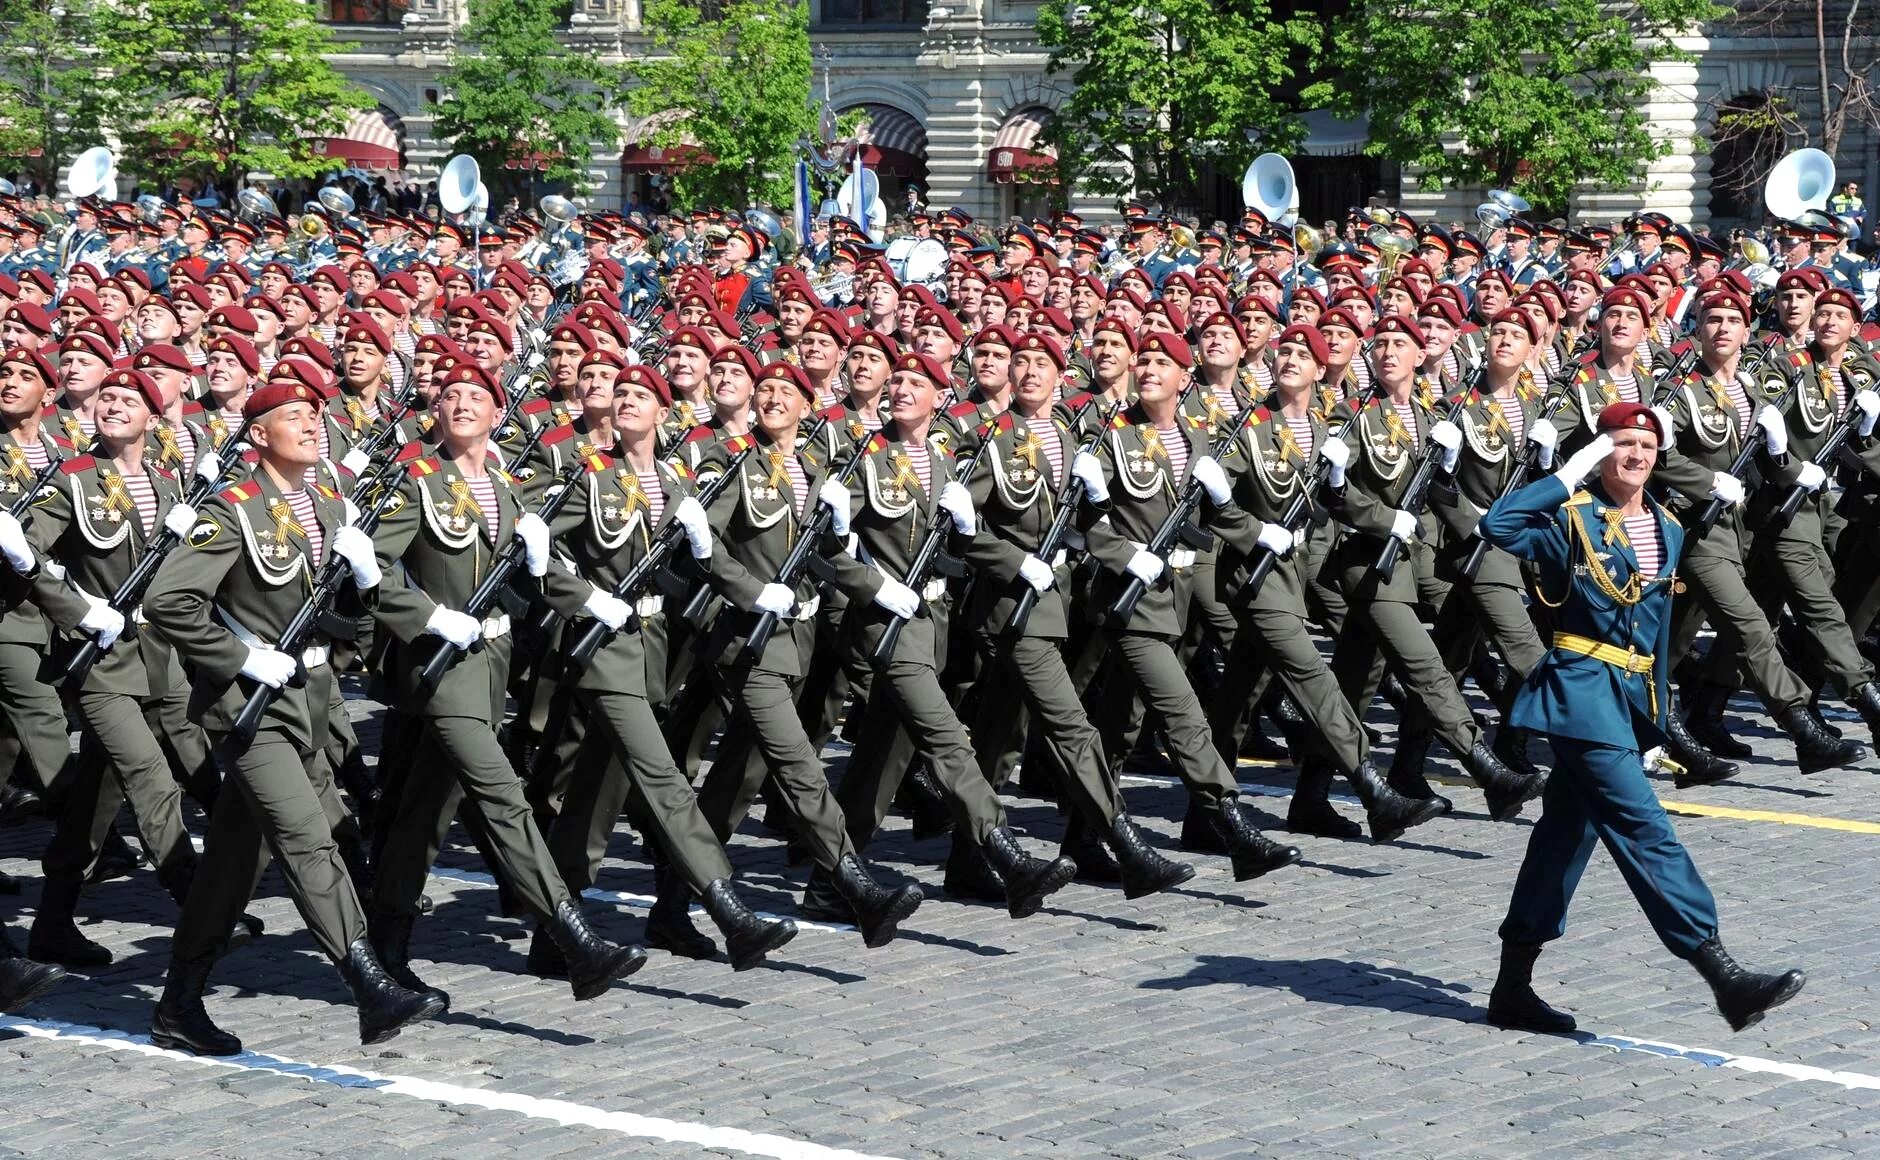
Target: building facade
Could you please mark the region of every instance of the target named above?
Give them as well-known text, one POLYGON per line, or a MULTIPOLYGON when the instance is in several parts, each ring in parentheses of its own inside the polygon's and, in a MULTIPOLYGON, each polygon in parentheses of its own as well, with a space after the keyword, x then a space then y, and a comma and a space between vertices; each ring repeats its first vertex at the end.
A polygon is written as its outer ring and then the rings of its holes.
MULTIPOLYGON (((1038 5, 1027 0, 809 0, 811 42, 836 111, 863 110, 867 161, 882 177, 884 203, 894 212, 908 183, 919 183, 930 206, 960 206, 981 221, 997 222, 1064 203, 1095 221, 1116 216, 1115 203, 1073 192, 1066 200, 1050 181, 1039 132, 1066 94, 1067 77, 1046 75, 1047 54, 1034 33, 1038 5)), ((1609 222, 1644 208, 1660 209, 1679 220, 1725 226, 1759 215, 1759 199, 1738 181, 1713 193, 1711 141, 1719 109, 1779 94, 1809 111, 1816 44, 1807 36, 1690 38, 1681 44, 1694 59, 1654 66, 1658 84, 1647 111, 1667 150, 1634 188, 1581 193, 1568 209, 1574 221, 1609 222)), ((432 178, 446 156, 428 115, 466 17, 467 0, 317 0, 340 41, 349 46, 333 63, 380 102, 329 143, 336 156, 383 166, 391 155, 409 178, 432 178)), ((1484 191, 1471 189, 1421 190, 1415 174, 1361 155, 1365 125, 1307 113, 1308 141, 1296 163, 1304 218, 1338 217, 1379 189, 1421 218, 1468 222, 1484 191)), ((641 143, 648 127, 623 122, 623 141, 596 153, 589 203, 602 208, 649 203, 679 156, 641 143)), ((565 35, 571 45, 613 61, 649 50, 640 22, 641 0, 573 0, 565 35)), ((1880 134, 1857 124, 1844 139, 1837 163, 1870 193, 1880 181, 1880 134)), ((1233 206, 1210 207, 1224 217, 1233 206)))

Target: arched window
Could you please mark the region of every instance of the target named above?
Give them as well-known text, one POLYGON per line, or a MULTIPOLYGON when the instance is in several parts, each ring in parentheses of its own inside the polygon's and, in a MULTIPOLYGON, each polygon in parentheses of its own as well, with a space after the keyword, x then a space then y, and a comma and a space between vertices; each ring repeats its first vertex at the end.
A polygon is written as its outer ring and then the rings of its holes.
POLYGON ((1710 215, 1713 222, 1759 224, 1765 215, 1761 189, 1768 172, 1786 151, 1795 112, 1780 95, 1764 91, 1736 95, 1718 107, 1712 134, 1710 215))

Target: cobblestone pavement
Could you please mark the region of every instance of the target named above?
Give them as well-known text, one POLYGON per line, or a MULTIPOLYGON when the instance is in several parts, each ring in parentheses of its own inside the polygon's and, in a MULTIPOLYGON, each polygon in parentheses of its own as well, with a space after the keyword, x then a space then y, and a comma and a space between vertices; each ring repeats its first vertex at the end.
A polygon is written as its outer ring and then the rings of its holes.
MULTIPOLYGON (((1760 1027, 1732 1036, 1696 975, 1657 945, 1608 858, 1596 853, 1564 938, 1540 960, 1539 990, 1578 1015, 1583 1032, 1568 1039, 1496 1032, 1481 1021, 1497 958, 1494 934, 1527 836, 1527 824, 1491 824, 1474 789, 1454 790, 1458 810, 1389 847, 1304 838, 1305 864, 1244 885, 1214 856, 1180 892, 1129 903, 1114 889, 1075 884, 1026 922, 940 895, 944 839, 916 843, 896 818, 871 854, 929 889, 929 899, 892 947, 866 952, 853 932, 807 927, 772 965, 744 974, 655 952, 641 973, 589 1004, 523 972, 527 928, 500 915, 484 869, 464 846, 447 849, 413 945, 420 974, 454 995, 453 1013, 377 1048, 360 1048, 347 996, 271 876, 253 907, 270 931, 218 969, 209 1009, 255 1053, 223 1065, 157 1052, 141 1037, 161 981, 173 908, 146 874, 88 891, 81 914, 119 960, 0 1023, 0 1155, 223 1156, 640 1156, 901 1157, 1371 1155, 1581 1156, 1600 1151, 1733 1157, 1873 1153, 1880 1144, 1880 1040, 1871 1029, 1880 983, 1874 896, 1880 873, 1880 764, 1803 779, 1771 729, 1747 728, 1759 756, 1734 783, 1686 792, 1660 786, 1722 909, 1724 941, 1749 965, 1807 967, 1809 987, 1760 1027)), ((636 939, 651 877, 624 825, 588 912, 610 937, 636 939)), ((732 854, 754 904, 789 914, 802 871, 752 822, 732 854)), ((1130 806, 1158 844, 1173 851, 1184 799, 1165 779, 1131 778, 1130 806)), ((43 825, 0 829, 0 869, 30 875, 43 825)), ((1262 808, 1283 814, 1291 771, 1244 765, 1240 773, 1262 808)), ((1014 823, 1053 841, 1060 823, 1048 804, 1011 798, 1014 823)), ((38 895, 32 881, 0 914, 24 917, 38 895)))

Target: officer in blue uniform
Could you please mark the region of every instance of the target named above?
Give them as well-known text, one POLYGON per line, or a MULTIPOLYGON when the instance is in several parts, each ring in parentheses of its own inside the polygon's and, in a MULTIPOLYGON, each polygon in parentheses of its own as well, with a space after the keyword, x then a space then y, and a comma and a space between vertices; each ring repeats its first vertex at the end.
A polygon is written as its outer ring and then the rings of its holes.
POLYGON ((1543 944, 1564 934, 1567 910, 1596 840, 1605 843, 1660 939, 1673 954, 1690 961, 1713 988, 1720 1011, 1737 1031, 1758 1022, 1767 1010, 1795 996, 1805 981, 1801 971, 1764 975, 1739 968, 1718 941, 1716 904, 1646 779, 1644 754, 1665 745, 1663 710, 1670 704, 1667 665, 1675 571, 1685 533, 1667 510, 1644 491, 1666 434, 1648 407, 1624 401, 1607 407, 1597 418, 1597 437, 1554 474, 1495 502, 1479 525, 1486 541, 1538 566, 1536 596, 1553 614, 1552 648, 1528 677, 1513 704, 1508 725, 1547 734, 1556 760, 1503 925, 1500 973, 1489 999, 1488 1021, 1495 1026, 1545 1033, 1571 1032, 1575 1020, 1541 1000, 1531 986, 1531 971, 1543 944), (1586 489, 1579 484, 1596 469, 1599 475, 1586 489))

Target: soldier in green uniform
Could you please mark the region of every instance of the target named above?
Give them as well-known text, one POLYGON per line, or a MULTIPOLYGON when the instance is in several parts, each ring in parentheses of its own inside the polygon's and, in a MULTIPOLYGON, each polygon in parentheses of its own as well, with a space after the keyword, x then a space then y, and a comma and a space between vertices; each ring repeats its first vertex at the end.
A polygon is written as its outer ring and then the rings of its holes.
POLYGON ((556 868, 493 729, 502 716, 512 642, 508 614, 498 612, 479 620, 462 609, 511 538, 521 538, 530 573, 539 577, 548 569, 549 529, 535 513, 522 511, 518 486, 493 460, 489 437, 505 398, 489 370, 461 361, 446 372, 436 405, 440 439, 435 456, 416 455, 395 499, 390 501, 375 543, 388 581, 367 598, 376 621, 393 639, 379 670, 385 698, 418 718, 423 732, 398 800, 387 802, 386 840, 380 854, 373 903, 373 943, 388 967, 409 986, 422 986, 408 966, 409 940, 425 880, 459 801, 467 796, 481 817, 487 852, 496 857, 495 872, 561 949, 576 1000, 593 998, 644 963, 644 951, 611 943, 593 933, 556 868), (420 682, 423 668, 444 647, 460 653, 433 691, 420 682))
POLYGON ((323 796, 332 796, 330 774, 316 757, 324 739, 331 673, 326 642, 311 643, 299 657, 278 650, 280 635, 302 608, 313 572, 331 555, 346 560, 357 588, 368 593, 381 578, 369 536, 345 524, 345 504, 333 491, 303 483, 317 459, 322 406, 317 392, 301 383, 272 383, 251 394, 243 409, 259 462, 250 480, 225 488, 205 504, 183 547, 165 561, 144 600, 147 619, 186 659, 193 690, 191 710, 222 748, 228 787, 212 816, 201 860, 174 936, 168 977, 152 1023, 151 1041, 163 1047, 215 1055, 237 1054, 241 1042, 212 1023, 201 1001, 210 973, 271 855, 279 858, 290 895, 322 950, 339 966, 359 1005, 362 1042, 381 1043, 407 1024, 442 1012, 442 997, 405 988, 386 972, 368 940, 364 912, 338 852, 323 796), (238 713, 261 685, 279 690, 251 744, 225 744, 238 713))

